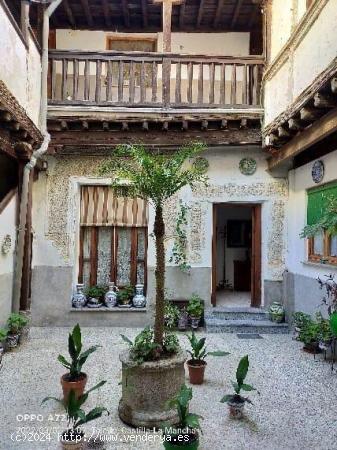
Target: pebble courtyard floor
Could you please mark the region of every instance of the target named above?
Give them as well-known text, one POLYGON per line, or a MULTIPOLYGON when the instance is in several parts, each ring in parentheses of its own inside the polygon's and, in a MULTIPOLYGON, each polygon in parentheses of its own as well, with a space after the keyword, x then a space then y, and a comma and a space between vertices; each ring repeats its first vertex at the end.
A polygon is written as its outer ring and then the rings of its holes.
MULTIPOLYGON (((203 415, 200 450, 241 449, 271 450, 314 449, 324 450, 337 449, 337 371, 332 372, 329 364, 323 361, 321 356, 312 356, 301 351, 302 344, 293 340, 291 335, 263 335, 263 339, 249 340, 240 339, 234 334, 207 334, 208 350, 225 350, 232 353, 226 357, 209 357, 204 385, 194 387, 191 411, 203 415), (247 381, 258 389, 260 393, 248 393, 254 404, 246 406, 246 419, 240 422, 229 419, 226 405, 219 402, 223 395, 232 392, 230 380, 234 379, 237 363, 244 354, 249 354, 250 368, 247 381)), ((65 423, 59 423, 57 414, 63 412, 59 404, 51 402, 41 406, 42 399, 47 396, 60 396, 60 377, 65 371, 57 361, 57 354, 67 355, 67 328, 32 328, 30 340, 17 350, 5 354, 0 377, 0 450, 23 449, 60 449, 56 434, 51 434, 51 441, 40 442, 45 436, 45 429, 64 431, 65 423), (27 420, 23 420, 25 413, 27 420)), ((105 448, 123 450, 163 449, 159 434, 138 434, 120 421, 117 411, 121 390, 121 366, 117 355, 126 347, 120 336, 120 332, 132 338, 138 330, 121 328, 82 328, 84 348, 98 343, 103 346, 89 358, 84 371, 89 375, 88 388, 104 378, 108 383, 101 389, 93 393, 87 404, 88 408, 99 405, 107 407, 111 414, 87 425, 88 436, 94 427, 106 433, 106 439, 118 439, 108 443, 105 448)), ((181 344, 187 348, 187 338, 180 334, 181 344)))

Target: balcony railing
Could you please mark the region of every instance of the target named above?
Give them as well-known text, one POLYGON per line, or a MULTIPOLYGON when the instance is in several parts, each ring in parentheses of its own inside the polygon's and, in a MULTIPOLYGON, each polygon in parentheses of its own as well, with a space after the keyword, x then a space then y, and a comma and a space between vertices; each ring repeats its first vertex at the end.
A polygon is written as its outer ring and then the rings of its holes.
POLYGON ((134 52, 95 52, 51 50, 49 54, 49 104, 58 105, 78 105, 120 107, 185 108, 260 108, 260 90, 263 66, 263 58, 254 56, 240 57, 208 56, 134 52))

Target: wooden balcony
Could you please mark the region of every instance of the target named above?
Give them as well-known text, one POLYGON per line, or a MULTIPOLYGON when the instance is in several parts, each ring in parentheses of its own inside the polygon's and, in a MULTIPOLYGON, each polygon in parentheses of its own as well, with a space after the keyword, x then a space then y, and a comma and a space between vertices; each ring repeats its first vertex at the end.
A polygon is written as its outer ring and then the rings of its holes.
POLYGON ((66 111, 72 107, 81 107, 82 111, 88 107, 97 111, 101 109, 115 111, 120 110, 139 111, 145 108, 152 111, 169 113, 174 110, 187 110, 193 112, 217 113, 243 110, 247 112, 261 111, 260 90, 264 59, 258 56, 236 57, 193 55, 185 55, 166 53, 116 52, 107 51, 95 52, 50 50, 49 55, 50 67, 49 90, 49 100, 50 110, 66 111))

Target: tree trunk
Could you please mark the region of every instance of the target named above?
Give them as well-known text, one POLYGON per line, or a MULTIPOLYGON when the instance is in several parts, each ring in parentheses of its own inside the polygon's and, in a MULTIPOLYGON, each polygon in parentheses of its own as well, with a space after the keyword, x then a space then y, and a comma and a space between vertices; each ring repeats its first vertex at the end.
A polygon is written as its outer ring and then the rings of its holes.
POLYGON ((154 327, 154 342, 162 347, 163 341, 164 328, 165 284, 165 249, 164 245, 165 227, 163 219, 163 213, 162 206, 157 206, 155 212, 154 232, 156 251, 156 269, 155 271, 156 287, 155 322, 154 327))

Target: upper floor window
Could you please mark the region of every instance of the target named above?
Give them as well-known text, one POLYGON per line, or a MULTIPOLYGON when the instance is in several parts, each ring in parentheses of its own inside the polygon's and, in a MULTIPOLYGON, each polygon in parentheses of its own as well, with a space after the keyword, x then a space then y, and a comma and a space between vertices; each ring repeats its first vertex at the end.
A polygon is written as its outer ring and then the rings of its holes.
POLYGON ((331 234, 328 229, 330 224, 337 219, 337 182, 312 189, 308 191, 307 221, 307 225, 314 226, 318 224, 324 224, 324 226, 320 227, 314 237, 310 237, 308 241, 308 258, 310 261, 325 262, 332 264, 337 264, 337 236, 333 233, 331 234))

